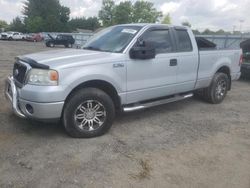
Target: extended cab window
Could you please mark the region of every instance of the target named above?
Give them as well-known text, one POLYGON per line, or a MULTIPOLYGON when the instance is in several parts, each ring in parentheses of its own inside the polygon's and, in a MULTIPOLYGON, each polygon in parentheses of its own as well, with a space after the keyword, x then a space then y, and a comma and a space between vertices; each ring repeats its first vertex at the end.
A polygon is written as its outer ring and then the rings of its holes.
POLYGON ((183 52, 187 52, 192 51, 192 45, 188 32, 185 30, 176 30, 177 39, 178 47, 178 51, 183 52))
POLYGON ((169 30, 167 29, 157 29, 155 30, 150 30, 145 33, 142 37, 142 40, 146 43, 144 44, 150 43, 156 50, 156 54, 163 53, 168 53, 172 51, 173 49, 171 42, 169 30))

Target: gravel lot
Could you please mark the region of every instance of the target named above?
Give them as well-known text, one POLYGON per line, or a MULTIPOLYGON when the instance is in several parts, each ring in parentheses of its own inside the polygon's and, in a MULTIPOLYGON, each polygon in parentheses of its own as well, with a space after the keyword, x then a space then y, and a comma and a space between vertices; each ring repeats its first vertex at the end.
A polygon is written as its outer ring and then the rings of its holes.
POLYGON ((67 188, 88 187, 144 187, 164 187, 231 188, 250 188, 250 88, 250 80, 241 80, 233 83, 232 89, 223 103, 219 105, 211 105, 194 98, 138 112, 123 115, 117 118, 109 133, 99 138, 87 139, 73 139, 67 136, 60 124, 48 124, 28 121, 20 119, 12 115, 10 108, 3 95, 4 80, 11 71, 14 57, 18 55, 40 51, 51 50, 40 43, 36 43, 0 41, 0 141, 0 187, 46 188, 63 187, 67 188))

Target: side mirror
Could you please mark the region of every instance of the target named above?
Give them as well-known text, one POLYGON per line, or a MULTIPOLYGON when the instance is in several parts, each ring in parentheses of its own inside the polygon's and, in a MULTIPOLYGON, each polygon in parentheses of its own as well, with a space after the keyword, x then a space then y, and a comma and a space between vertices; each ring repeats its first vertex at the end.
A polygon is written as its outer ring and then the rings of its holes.
POLYGON ((154 45, 150 45, 148 44, 144 46, 138 46, 131 48, 130 53, 129 51, 130 55, 130 58, 133 59, 151 59, 155 58, 156 54, 155 49, 156 48, 152 47, 154 45))

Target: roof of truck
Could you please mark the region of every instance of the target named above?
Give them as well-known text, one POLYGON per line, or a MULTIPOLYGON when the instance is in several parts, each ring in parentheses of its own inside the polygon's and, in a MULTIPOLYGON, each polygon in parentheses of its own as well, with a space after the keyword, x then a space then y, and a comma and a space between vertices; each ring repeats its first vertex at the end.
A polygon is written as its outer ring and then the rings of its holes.
POLYGON ((165 24, 155 23, 131 23, 129 24, 121 24, 118 26, 138 26, 142 27, 149 26, 161 26, 176 27, 186 29, 188 28, 185 26, 177 26, 169 24, 165 24))

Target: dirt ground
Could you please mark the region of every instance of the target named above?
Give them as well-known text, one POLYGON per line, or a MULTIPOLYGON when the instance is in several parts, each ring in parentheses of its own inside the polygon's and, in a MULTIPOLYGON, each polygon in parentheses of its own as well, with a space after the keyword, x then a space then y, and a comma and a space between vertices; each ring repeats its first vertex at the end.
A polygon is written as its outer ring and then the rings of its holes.
POLYGON ((35 43, 4 41, 0 41, 0 168, 0 187, 37 188, 56 188, 103 187, 107 188, 130 187, 137 187, 190 188, 250 188, 250 80, 241 80, 233 83, 232 88, 222 105, 211 105, 194 98, 142 111, 122 115, 116 119, 114 124, 109 133, 99 138, 87 139, 74 139, 67 136, 60 124, 39 123, 20 119, 12 115, 9 105, 3 96, 4 80, 11 71, 15 56, 22 54, 48 50, 42 43, 35 43))

